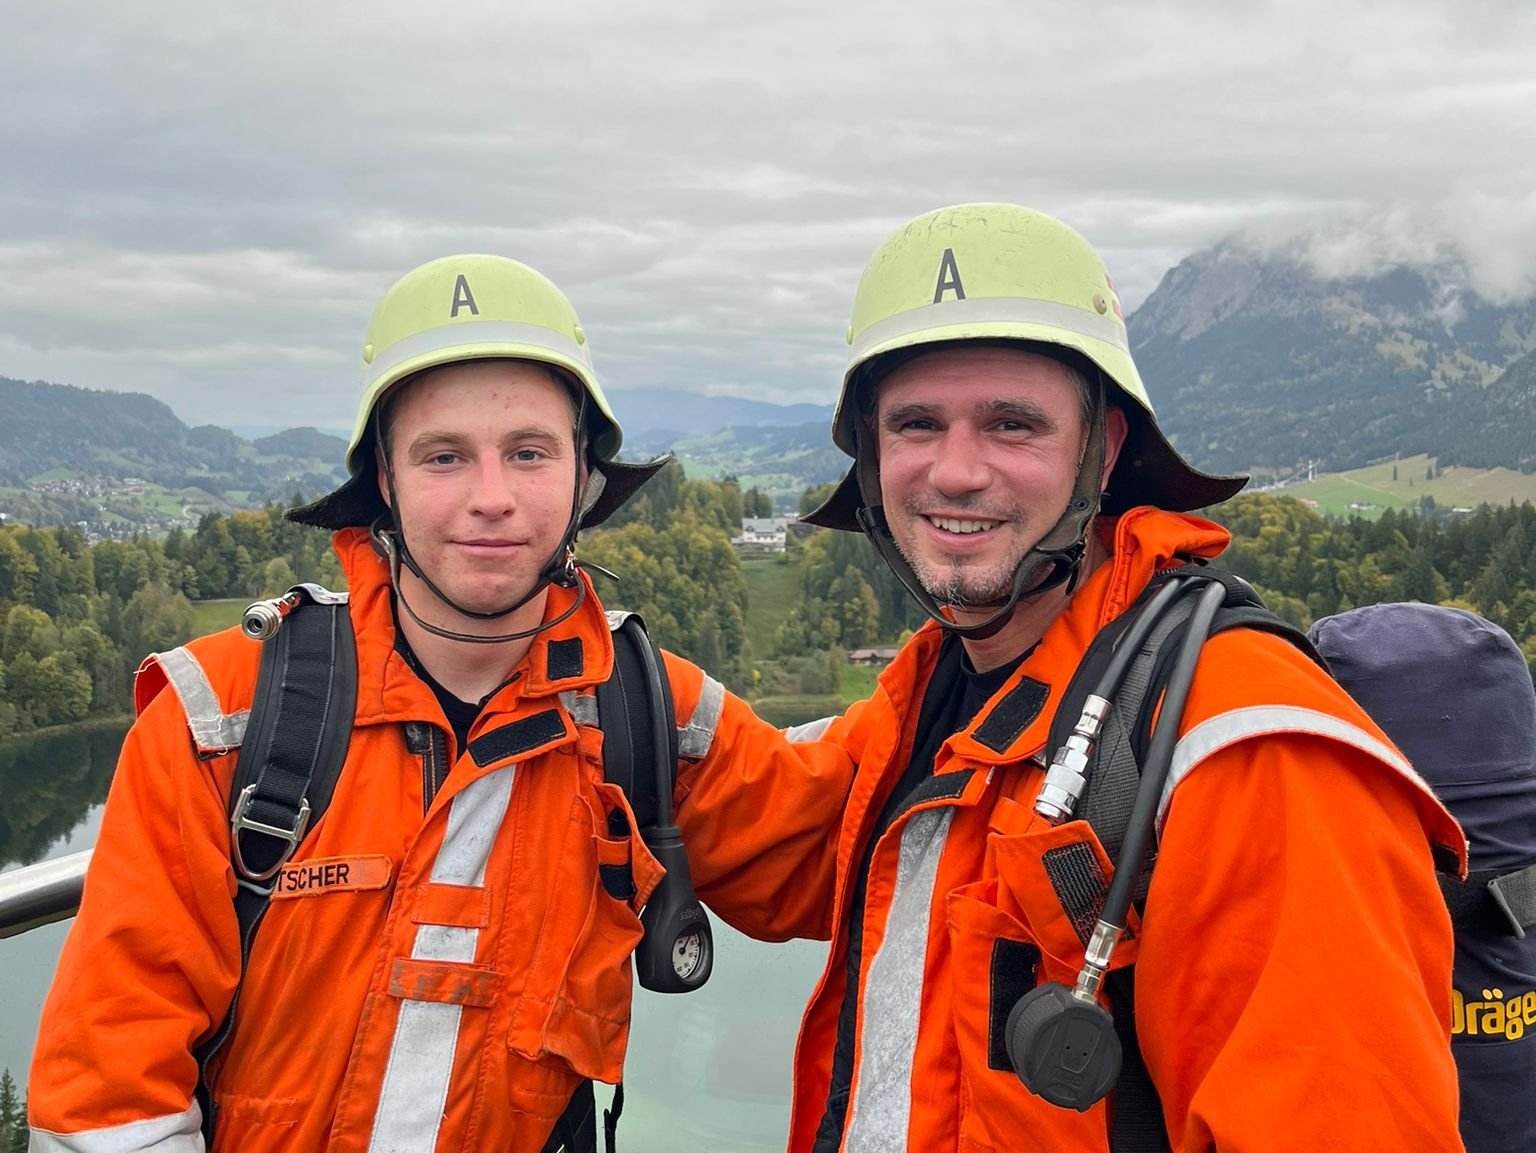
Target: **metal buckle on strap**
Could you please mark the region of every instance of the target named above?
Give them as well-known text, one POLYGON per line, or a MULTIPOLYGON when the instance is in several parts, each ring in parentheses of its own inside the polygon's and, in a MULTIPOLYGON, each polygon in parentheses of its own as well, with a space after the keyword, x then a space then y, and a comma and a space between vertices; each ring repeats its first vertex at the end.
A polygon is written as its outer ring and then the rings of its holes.
POLYGON ((294 829, 290 830, 249 819, 246 815, 254 799, 256 787, 254 783, 242 790, 231 820, 231 845, 234 862, 239 872, 250 881, 262 881, 272 878, 292 856, 305 833, 310 814, 310 806, 307 798, 302 798, 294 829), (275 838, 285 843, 286 848, 271 867, 263 871, 253 871, 244 861, 239 837, 245 831, 251 831, 275 838))

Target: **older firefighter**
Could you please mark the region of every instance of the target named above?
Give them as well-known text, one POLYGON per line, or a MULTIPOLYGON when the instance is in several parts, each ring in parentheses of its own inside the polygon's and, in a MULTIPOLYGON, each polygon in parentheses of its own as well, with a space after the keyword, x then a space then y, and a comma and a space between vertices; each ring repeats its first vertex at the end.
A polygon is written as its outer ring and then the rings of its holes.
MULTIPOLYGON (((46 1006, 29 1085, 33 1151, 184 1151, 204 1148, 196 1053, 239 999, 232 1033, 208 1065, 215 1149, 241 1152, 539 1150, 585 1079, 618 1081, 626 1052, 638 912, 663 871, 638 835, 626 798, 602 773, 606 735, 594 726, 593 693, 615 661, 608 621, 572 551, 578 529, 602 522, 655 468, 617 462, 620 431, 592 369, 585 335, 566 297, 533 269, 496 256, 459 256, 428 263, 399 280, 375 310, 362 354, 363 389, 343 487, 289 517, 335 531, 356 639, 357 703, 346 759, 330 808, 279 874, 245 968, 232 900, 237 890, 227 804, 261 648, 231 629, 146 660, 135 687, 139 716, 125 742, 78 915, 46 1006)), ((683 756, 699 786, 689 808, 716 899, 745 920, 771 911, 782 935, 826 936, 832 848, 822 834, 838 820, 848 784, 848 757, 834 746, 774 747, 744 763, 716 729, 757 725, 742 706, 691 664, 667 657, 683 756), (781 810, 772 826, 756 823, 765 775, 781 810)))
POLYGON ((1011 1008, 1040 981, 1074 983, 1113 862, 1085 820, 1053 824, 1036 812, 1049 722, 1090 641, 1164 569, 1221 553, 1227 532, 1186 512, 1233 496, 1245 479, 1205 476, 1187 465, 1161 434, 1132 358, 1116 290, 1096 252, 1074 231, 1043 213, 999 203, 936 210, 909 223, 875 252, 857 289, 834 439, 855 463, 813 522, 866 535, 932 617, 882 675, 873 697, 808 736, 848 749, 858 769, 837 837, 836 921, 828 970, 805 1015, 796 1061, 790 1153, 1152 1149, 1239 1151, 1457 1149, 1455 1071, 1449 1052, 1451 930, 1436 885, 1434 856, 1455 870, 1466 851, 1460 832, 1390 742, 1314 663, 1281 638, 1241 629, 1214 636, 1202 652, 1180 729, 1149 894, 1112 964, 1134 967, 1134 1030, 1161 1107, 1128 1132, 1132 1110, 1119 1092, 1082 1113, 1050 1104, 1021 1085, 1009 1055, 1011 1008))

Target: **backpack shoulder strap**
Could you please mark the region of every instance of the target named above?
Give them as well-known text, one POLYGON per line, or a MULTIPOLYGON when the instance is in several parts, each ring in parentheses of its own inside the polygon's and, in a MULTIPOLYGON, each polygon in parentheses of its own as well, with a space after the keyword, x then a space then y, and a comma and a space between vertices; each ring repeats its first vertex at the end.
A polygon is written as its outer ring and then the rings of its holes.
MULTIPOLYGON (((331 595, 325 601, 305 600, 289 613, 276 633, 263 641, 255 693, 230 790, 231 854, 238 879, 234 905, 240 932, 242 978, 257 929, 268 906, 277 873, 328 809, 345 760, 354 722, 357 691, 356 643, 345 597, 331 595)), ((225 1017, 216 1032, 195 1051, 199 1066, 198 1095, 203 1108, 205 1140, 210 1144, 216 1117, 206 1082, 207 1064, 232 1032, 239 996, 238 986, 225 1017)))
POLYGON ((668 777, 668 793, 679 755, 672 694, 661 655, 637 613, 609 613, 615 656, 613 674, 597 688, 598 723, 604 734, 604 778, 624 790, 640 830, 656 826, 660 816, 657 787, 659 769, 668 777), (654 667, 660 671, 660 702, 654 701, 644 651, 647 647, 654 656, 654 667), (658 733, 654 717, 659 713, 663 731, 658 733))
MULTIPOLYGON (((666 776, 668 795, 678 758, 678 740, 672 696, 661 654, 636 613, 616 611, 607 614, 614 648, 614 671, 596 690, 598 724, 603 733, 603 778, 622 789, 633 811, 638 831, 653 828, 660 823, 658 769, 666 776), (659 671, 659 687, 649 674, 646 649, 651 650, 651 666, 659 671), (656 686, 660 691, 660 701, 654 699, 656 686), (657 732, 657 717, 663 731, 657 732)), ((592 1081, 579 1084, 541 1153, 597 1153, 596 1109, 592 1081)), ((613 1153, 617 1123, 623 1104, 623 1082, 616 1087, 611 1108, 603 1110, 605 1149, 613 1153)), ((623 812, 615 811, 609 815, 610 835, 623 838, 630 835, 623 812)), ((632 894, 632 879, 624 880, 632 894)))
POLYGON ((329 805, 351 739, 357 691, 356 649, 347 602, 334 603, 305 602, 287 616, 281 628, 263 644, 255 694, 229 797, 232 854, 242 879, 257 885, 273 877, 329 805))

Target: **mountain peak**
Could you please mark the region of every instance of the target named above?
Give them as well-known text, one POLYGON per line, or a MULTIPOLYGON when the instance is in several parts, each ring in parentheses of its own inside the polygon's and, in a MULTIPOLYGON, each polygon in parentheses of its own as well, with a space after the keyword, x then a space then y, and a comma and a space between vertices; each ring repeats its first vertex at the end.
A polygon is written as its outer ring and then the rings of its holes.
POLYGON ((1275 246, 1237 238, 1193 254, 1170 271, 1128 322, 1132 347, 1166 431, 1195 464, 1218 471, 1286 470, 1309 460, 1331 469, 1354 467, 1393 453, 1441 452, 1445 463, 1519 466, 1525 449, 1508 446, 1496 450, 1471 431, 1479 419, 1493 420, 1485 390, 1510 361, 1536 346, 1536 302, 1493 303, 1472 287, 1465 261, 1451 251, 1435 251, 1433 260, 1382 259, 1301 240, 1275 246))

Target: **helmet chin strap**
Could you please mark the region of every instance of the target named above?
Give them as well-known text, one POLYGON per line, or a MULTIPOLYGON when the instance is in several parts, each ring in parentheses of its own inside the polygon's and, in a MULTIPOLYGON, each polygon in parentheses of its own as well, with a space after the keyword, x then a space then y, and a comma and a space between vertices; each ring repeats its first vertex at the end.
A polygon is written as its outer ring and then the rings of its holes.
MULTIPOLYGON (((602 491, 602 473, 594 471, 588 485, 574 484, 571 514, 561 540, 542 567, 530 591, 507 608, 487 612, 471 609, 454 601, 423 570, 411 554, 396 512, 399 508, 392 462, 379 425, 379 409, 376 405, 373 416, 376 443, 385 448, 381 453, 390 512, 380 517, 369 527, 370 538, 388 563, 393 592, 411 620, 427 632, 444 639, 471 644, 497 644, 530 638, 558 625, 576 613, 585 601, 586 585, 578 578, 575 542, 581 518, 602 491), (483 635, 458 632, 427 622, 411 605, 400 582, 400 571, 403 564, 436 598, 459 615, 476 620, 498 620, 521 610, 552 584, 577 589, 576 601, 558 616, 528 629, 503 634, 483 635)), ((584 444, 586 393, 581 390, 572 442, 578 447, 584 444)))
POLYGON ((586 586, 576 575, 576 563, 573 550, 562 543, 565 560, 556 574, 552 574, 553 560, 546 564, 531 591, 508 609, 488 613, 465 609, 447 596, 424 574, 405 548, 403 532, 382 526, 382 517, 370 527, 370 537, 385 557, 389 566, 391 585, 398 602, 416 625, 435 636, 458 642, 476 644, 496 644, 529 638, 558 625, 578 611, 585 599, 586 586), (400 570, 403 563, 437 598, 456 612, 477 619, 494 620, 516 612, 552 584, 575 588, 578 594, 572 605, 556 617, 531 628, 502 634, 486 635, 462 633, 433 624, 423 618, 412 606, 400 583, 400 570))
POLYGON ((861 528, 891 569, 927 615, 945 629, 968 639, 987 639, 1006 626, 1019 602, 1064 584, 1070 593, 1080 576, 1089 528, 1100 504, 1100 485, 1106 448, 1104 391, 1102 380, 1096 377, 1089 421, 1089 436, 1078 465, 1073 493, 1062 516, 1016 567, 1007 596, 975 606, 953 601, 940 602, 925 586, 894 540, 882 505, 876 451, 862 420, 856 427, 858 481, 865 502, 857 514, 861 528), (959 623, 946 614, 945 609, 993 608, 991 612, 979 621, 959 623))

